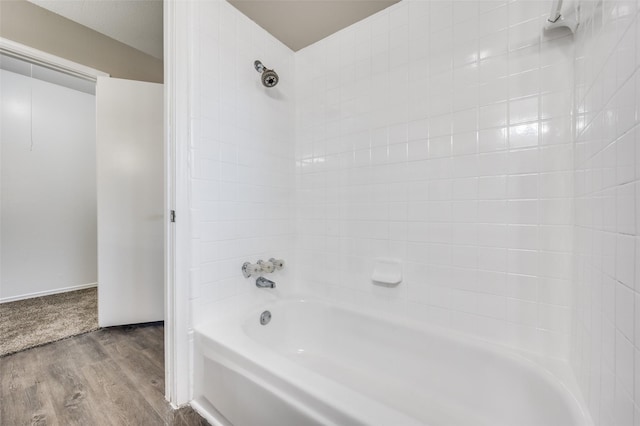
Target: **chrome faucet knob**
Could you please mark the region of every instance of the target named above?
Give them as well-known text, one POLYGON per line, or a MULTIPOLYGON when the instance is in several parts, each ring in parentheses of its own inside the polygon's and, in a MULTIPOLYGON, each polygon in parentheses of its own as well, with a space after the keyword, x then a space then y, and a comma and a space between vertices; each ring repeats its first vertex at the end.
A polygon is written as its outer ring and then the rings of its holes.
POLYGON ((259 261, 257 263, 260 267, 262 272, 265 273, 270 273, 274 272, 275 268, 274 264, 270 261, 257 260, 259 261))
POLYGON ((268 260, 273 264, 276 270, 280 270, 283 269, 285 263, 283 259, 279 259, 271 258, 268 260))
POLYGON ((252 264, 249 262, 245 262, 242 266, 242 270, 244 278, 248 278, 255 274, 259 274, 261 272, 261 268, 260 265, 252 264))

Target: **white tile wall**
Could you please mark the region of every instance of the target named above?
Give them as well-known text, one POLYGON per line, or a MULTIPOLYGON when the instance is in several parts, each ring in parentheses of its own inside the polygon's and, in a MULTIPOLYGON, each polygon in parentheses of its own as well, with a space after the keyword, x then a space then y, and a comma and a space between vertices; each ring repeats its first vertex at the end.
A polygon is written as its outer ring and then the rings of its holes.
POLYGON ((220 300, 236 300, 256 289, 238 273, 242 262, 275 255, 291 259, 292 268, 280 277, 281 288, 294 288, 327 297, 374 307, 552 356, 569 357, 597 425, 640 425, 640 266, 640 150, 637 145, 639 32, 636 1, 581 1, 581 26, 575 36, 542 31, 549 3, 536 1, 434 1, 406 0, 294 54, 224 1, 193 2, 191 204, 193 252, 191 282, 192 322, 205 321, 220 300), (405 281, 394 289, 372 285, 370 277, 375 257, 391 257, 403 260, 405 281), (264 90, 252 65, 255 58, 276 69, 282 78, 276 90, 264 90))
POLYGON ((573 155, 571 121, 574 46, 571 37, 545 36, 542 31, 548 4, 536 1, 492 2, 462 1, 404 1, 296 53, 296 122, 298 279, 316 294, 365 304, 553 356, 568 356, 571 277, 573 155), (370 282, 375 257, 391 257, 403 260, 405 281, 396 288, 377 287, 370 282))
POLYGON ((637 142, 638 122, 637 99, 640 74, 637 70, 640 31, 636 1, 608 1, 599 3, 582 1, 582 23, 576 35, 575 92, 576 117, 575 182, 576 209, 575 214, 575 308, 572 335, 571 360, 596 425, 640 425, 640 267, 640 241, 638 224, 640 195, 640 150, 637 142))
MULTIPOLYGON (((192 255, 190 286, 192 324, 206 320, 218 302, 257 291, 253 280, 243 278, 240 269, 244 262, 273 257, 292 259, 295 179, 294 140, 293 52, 226 2, 214 0, 192 2, 192 44, 191 105, 192 129, 190 197, 192 232, 192 255), (264 89, 253 64, 256 58, 277 71, 282 80, 275 89, 264 89)), ((286 289, 291 262, 287 271, 278 272, 275 279, 286 289)))

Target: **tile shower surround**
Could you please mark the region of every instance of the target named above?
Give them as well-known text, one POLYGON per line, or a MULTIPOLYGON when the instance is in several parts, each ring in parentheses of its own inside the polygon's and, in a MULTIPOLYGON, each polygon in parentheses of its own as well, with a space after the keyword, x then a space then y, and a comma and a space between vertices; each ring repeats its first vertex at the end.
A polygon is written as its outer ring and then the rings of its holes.
POLYGON ((638 25, 637 2, 582 2, 584 20, 576 35, 575 86, 575 136, 574 155, 575 173, 574 194, 575 198, 574 267, 574 318, 571 335, 571 362, 596 425, 640 425, 640 266, 640 239, 637 234, 640 229, 640 148, 638 144, 638 99, 640 76, 638 70, 640 29, 638 25))
POLYGON ((639 425, 638 407, 640 323, 637 261, 638 155, 636 131, 637 7, 635 2, 580 2, 583 16, 577 35, 542 32, 549 4, 536 1, 402 1, 295 54, 225 2, 195 2, 192 11, 191 146, 192 266, 190 285, 192 323, 202 322, 223 301, 239 300, 256 289, 237 272, 244 261, 275 256, 291 260, 278 281, 281 294, 299 291, 373 307, 543 354, 570 359, 597 424, 639 425), (404 263, 404 282, 395 288, 372 286, 369 277, 375 257, 400 258, 404 263), (276 91, 263 89, 251 64, 257 58, 276 70, 282 77, 276 91))
POLYGON ((573 151, 571 121, 574 44, 571 36, 546 35, 541 31, 549 9, 544 2, 433 2, 412 1, 400 3, 296 53, 297 254, 298 273, 310 291, 322 296, 364 304, 552 356, 567 357, 569 350, 571 283, 573 151), (399 258, 404 261, 404 281, 397 289, 371 285, 370 275, 375 257, 399 258))
MULTIPOLYGON (((192 142, 190 159, 191 171, 191 190, 192 258, 190 279, 191 323, 203 322, 221 300, 239 299, 255 290, 254 280, 243 278, 240 268, 244 262, 275 257, 290 261, 293 255, 295 178, 294 139, 294 118, 293 79, 294 53, 223 0, 192 2, 192 46, 191 91, 192 142), (276 89, 264 88, 253 65, 256 58, 279 73, 280 81, 276 89)), ((289 261, 286 269, 274 275, 280 288, 288 289, 291 284, 289 277, 295 263, 289 261)))

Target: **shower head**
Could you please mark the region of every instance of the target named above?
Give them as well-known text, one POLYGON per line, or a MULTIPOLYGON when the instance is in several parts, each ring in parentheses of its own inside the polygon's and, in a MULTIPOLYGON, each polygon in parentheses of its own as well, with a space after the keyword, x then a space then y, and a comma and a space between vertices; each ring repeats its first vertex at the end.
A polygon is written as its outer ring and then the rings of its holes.
POLYGON ((268 69, 263 72, 261 79, 262 83, 265 87, 273 87, 278 84, 279 78, 277 74, 274 70, 268 70, 268 69))
POLYGON ((268 69, 257 59, 254 63, 255 69, 262 74, 261 79, 263 85, 268 88, 276 86, 279 81, 279 76, 274 70, 268 69))

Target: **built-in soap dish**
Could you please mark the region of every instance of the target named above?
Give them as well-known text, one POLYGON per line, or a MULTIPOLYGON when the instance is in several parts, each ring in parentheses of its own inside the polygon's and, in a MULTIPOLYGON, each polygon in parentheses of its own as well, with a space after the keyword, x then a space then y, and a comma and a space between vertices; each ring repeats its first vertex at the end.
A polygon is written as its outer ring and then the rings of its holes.
POLYGON ((402 265, 401 261, 394 259, 389 259, 379 258, 374 260, 374 266, 371 280, 376 284, 387 286, 396 286, 402 282, 402 265))

